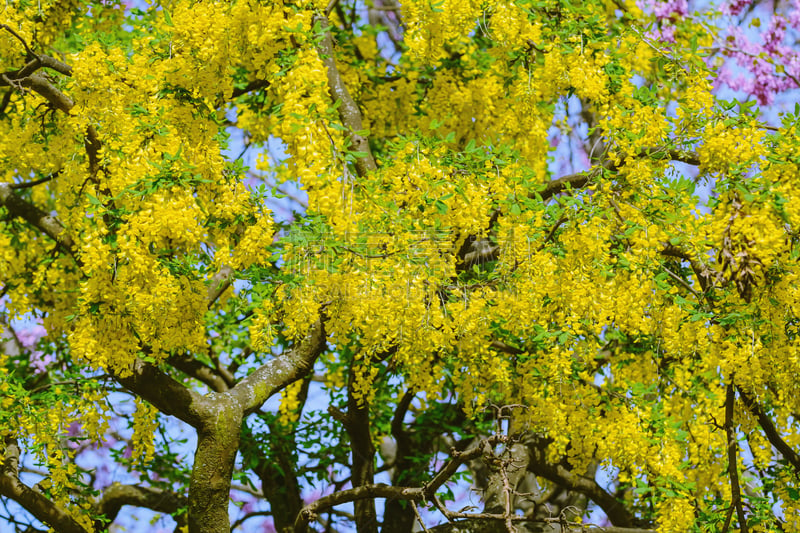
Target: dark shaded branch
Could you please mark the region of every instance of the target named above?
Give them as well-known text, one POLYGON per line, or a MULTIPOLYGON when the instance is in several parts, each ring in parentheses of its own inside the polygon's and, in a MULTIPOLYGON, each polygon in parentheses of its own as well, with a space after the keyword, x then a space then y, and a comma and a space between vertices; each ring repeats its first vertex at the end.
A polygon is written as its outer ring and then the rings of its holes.
POLYGON ((338 110, 341 122, 347 129, 351 149, 364 155, 355 158, 355 166, 358 176, 364 176, 369 172, 376 169, 376 164, 370 148, 367 137, 359 133, 363 130, 362 116, 360 110, 350 94, 337 68, 334 56, 333 43, 330 30, 330 24, 327 17, 320 15, 315 17, 315 22, 319 23, 324 33, 319 43, 319 54, 327 70, 330 91, 333 100, 341 102, 338 110))
POLYGON ((16 190, 33 187, 34 186, 51 181, 59 175, 62 171, 56 171, 56 172, 38 179, 27 182, 19 183, 15 183, 9 184, 11 189, 16 190))
POLYGON ((254 437, 247 424, 243 424, 242 439, 240 451, 244 463, 249 465, 261 481, 261 498, 266 498, 272 510, 281 509, 280 513, 272 513, 275 530, 281 532, 291 528, 296 517, 304 505, 295 456, 297 448, 296 433, 301 412, 308 398, 308 391, 312 378, 310 375, 303 378, 297 398, 298 406, 298 417, 290 421, 275 419, 269 416, 262 420, 268 424, 269 434, 267 442, 268 452, 264 453, 263 446, 256 443, 262 439, 254 437))
POLYGON ((47 497, 21 482, 18 476, 19 472, 19 458, 20 452, 19 447, 15 439, 5 439, 4 463, 0 469, 0 494, 16 502, 38 520, 54 529, 60 533, 90 533, 65 511, 55 504, 47 497))
POLYGON ((726 533, 729 529, 734 508, 736 511, 741 533, 747 533, 748 529, 741 495, 741 491, 738 474, 738 448, 736 438, 733 418, 734 414, 735 392, 733 381, 733 376, 731 376, 730 381, 726 388, 725 417, 724 427, 727 441, 728 467, 728 474, 730 479, 731 493, 731 505, 722 528, 722 533, 726 533))
POLYGON ((770 442, 783 456, 793 467, 798 476, 800 476, 800 457, 782 438, 772 421, 754 399, 747 394, 739 387, 737 387, 740 397, 747 408, 755 416, 770 442))
MULTIPOLYGON (((539 194, 544 201, 557 194, 569 189, 578 189, 586 186, 590 179, 596 177, 600 173, 602 169, 612 170, 616 167, 611 161, 604 161, 602 165, 598 165, 586 171, 568 175, 548 182, 545 187, 539 194)), ((636 156, 640 158, 649 157, 656 159, 664 159, 681 162, 697 166, 701 163, 696 153, 688 151, 672 149, 668 149, 661 147, 643 148, 636 156)))
POLYGON ((554 465, 547 462, 545 449, 547 444, 546 440, 533 437, 528 439, 528 445, 531 456, 529 467, 532 472, 553 482, 562 485, 570 490, 582 493, 588 497, 603 509, 611 522, 616 526, 629 527, 634 525, 634 518, 630 511, 612 495, 606 491, 593 479, 573 473, 562 465, 554 465))
POLYGON ((187 497, 154 488, 131 485, 123 485, 115 483, 103 491, 102 499, 96 506, 95 511, 106 520, 95 520, 95 531, 106 531, 108 527, 116 518, 122 506, 127 505, 146 508, 156 511, 171 514, 180 524, 185 521, 185 514, 175 517, 179 511, 186 508, 188 501, 187 497))
POLYGON ((676 246, 668 243, 660 252, 660 254, 669 257, 674 257, 689 262, 690 265, 697 278, 701 288, 704 293, 710 288, 714 286, 715 280, 719 278, 719 274, 697 260, 693 257, 676 246))
MULTIPOLYGON (((390 427, 395 446, 391 464, 390 474, 393 485, 418 486, 420 481, 420 474, 424 474, 425 468, 420 468, 419 457, 423 456, 423 452, 427 452, 431 444, 431 439, 421 438, 412 439, 413 434, 406 430, 404 426, 404 420, 415 395, 411 390, 407 390, 399 401, 394 411, 390 427), (415 441, 419 441, 420 446, 414 447, 415 441)), ((412 530, 415 518, 413 507, 399 500, 386 500, 381 533, 404 533, 412 530)))
POLYGON ((680 162, 694 166, 700 166, 700 161, 699 156, 694 152, 685 150, 671 149, 665 149, 662 147, 652 147, 641 150, 637 157, 650 157, 654 159, 663 159, 680 162))
POLYGON ((303 508, 295 521, 294 532, 299 533, 305 533, 305 527, 321 512, 337 505, 367 499, 383 498, 418 501, 433 500, 437 490, 453 476, 461 465, 484 454, 491 454, 492 448, 499 442, 503 441, 506 437, 495 435, 486 439, 479 441, 477 445, 462 452, 453 449, 450 453, 451 458, 439 471, 430 482, 421 487, 398 487, 381 484, 370 484, 338 492, 321 498, 303 508))
POLYGON ((407 390, 397 405, 394 412, 391 424, 391 433, 397 442, 398 444, 398 452, 402 447, 408 448, 408 438, 406 433, 403 428, 403 422, 415 395, 411 390, 407 390))
MULTIPOLYGON (((508 530, 504 524, 498 527, 498 521, 483 519, 469 518, 442 524, 428 529, 429 533, 507 533, 508 530)), ((537 529, 534 531, 545 531, 549 532, 560 531, 563 533, 657 533, 656 530, 636 528, 608 527, 593 527, 584 525, 565 523, 562 522, 556 526, 562 529, 555 529, 551 528, 545 529, 537 529)), ((543 522, 535 520, 531 520, 528 524, 535 525, 542 525, 546 526, 549 522, 543 522)))
POLYGON ((583 172, 567 175, 557 179, 548 182, 543 190, 538 193, 544 202, 545 201, 562 192, 569 189, 578 189, 586 186, 590 179, 596 176, 599 172, 599 167, 583 172))
MULTIPOLYGON (((567 190, 578 189, 585 187, 604 170, 613 170, 617 167, 608 159, 588 170, 560 177, 545 184, 544 188, 530 195, 531 198, 539 197, 543 202, 567 190)), ((497 259, 500 254, 500 247, 485 239, 472 241, 468 238, 457 254, 459 259, 457 271, 462 271, 476 264, 481 264, 497 259)), ((686 151, 654 147, 642 149, 637 157, 649 157, 684 162, 688 164, 699 165, 699 158, 695 153, 686 151)), ((540 249, 554 236, 555 232, 566 220, 563 216, 554 225, 542 243, 540 249)), ((501 209, 497 208, 490 217, 489 228, 493 227, 501 214, 501 209)), ((706 284, 707 278, 702 278, 700 284, 706 284)), ((699 278, 699 272, 708 269, 697 269, 699 278)), ((673 254, 661 252, 668 256, 673 254)))
POLYGON ((297 446, 293 432, 272 423, 270 427, 269 455, 263 454, 253 442, 254 438, 251 431, 245 426, 243 433, 242 444, 240 452, 243 458, 251 464, 252 470, 260 478, 262 497, 269 502, 271 509, 280 509, 281 512, 272 514, 276 532, 281 532, 292 527, 294 519, 303 507, 301 488, 298 482, 297 468, 292 456, 297 446))
MULTIPOLYGON (((351 453, 351 482, 353 487, 370 486, 374 483, 375 448, 372 442, 370 426, 369 404, 365 398, 356 398, 355 391, 357 376, 355 372, 355 364, 351 364, 348 379, 347 413, 343 421, 345 429, 349 437, 351 453)), ((378 529, 377 511, 373 499, 360 499, 354 502, 355 520, 358 533, 377 533, 378 529)))
MULTIPOLYGON (((506 445, 504 452, 493 461, 493 471, 489 474, 484 500, 484 513, 503 514, 508 518, 514 514, 514 503, 517 487, 524 477, 529 467, 530 455, 526 445, 520 442, 514 442, 506 445)), ((514 425, 513 418, 508 424, 514 425)))
POLYGON ((75 243, 67 233, 64 227, 59 220, 55 217, 46 213, 34 205, 16 195, 12 190, 12 186, 7 183, 0 183, 0 205, 4 206, 9 212, 13 216, 21 218, 51 238, 63 249, 71 255, 75 256, 75 243))
POLYGON ((189 354, 177 354, 171 356, 167 359, 167 363, 191 377, 203 383, 215 392, 226 392, 229 388, 228 384, 224 378, 213 369, 207 366, 189 354))
POLYGON ((409 500, 420 501, 424 499, 423 488, 412 488, 396 487, 384 484, 372 484, 341 491, 325 496, 303 508, 296 518, 294 525, 294 533, 306 533, 308 524, 317 518, 319 513, 330 508, 341 504, 381 498, 409 500))
POLYGON ((266 80, 255 80, 248 83, 245 87, 233 90, 232 98, 236 98, 245 94, 252 91, 269 87, 270 82, 266 80))
POLYGON ((23 37, 22 37, 14 30, 9 25, 5 24, 0 24, 0 29, 4 29, 13 35, 17 40, 21 42, 26 51, 26 55, 30 57, 37 57, 31 49, 23 37))

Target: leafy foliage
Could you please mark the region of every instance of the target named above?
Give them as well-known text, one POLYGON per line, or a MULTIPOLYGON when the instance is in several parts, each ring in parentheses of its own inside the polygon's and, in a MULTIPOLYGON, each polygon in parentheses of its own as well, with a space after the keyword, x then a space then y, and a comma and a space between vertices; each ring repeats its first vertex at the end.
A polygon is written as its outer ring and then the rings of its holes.
POLYGON ((175 1, 132 6, 120 1, 7 2, 0 31, 0 299, 4 341, 0 362, 0 490, 9 526, 86 533, 127 521, 133 505, 173 517, 176 529, 197 532, 263 528, 398 533, 421 527, 536 531, 579 530, 584 522, 640 531, 800 531, 798 345, 797 337, 800 108, 787 106, 800 84, 800 62, 791 44, 800 31, 800 5, 735 2, 695 12, 688 2, 407 0, 175 1))

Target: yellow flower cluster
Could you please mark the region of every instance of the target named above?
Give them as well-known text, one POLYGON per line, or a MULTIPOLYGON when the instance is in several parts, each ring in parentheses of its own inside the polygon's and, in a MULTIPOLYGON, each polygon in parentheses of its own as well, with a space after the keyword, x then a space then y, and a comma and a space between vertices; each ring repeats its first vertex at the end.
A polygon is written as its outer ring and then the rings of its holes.
POLYGON ((607 85, 607 77, 603 70, 608 60, 604 53, 591 54, 587 53, 574 53, 567 59, 569 80, 577 96, 595 104, 601 105, 607 102, 609 97, 607 85))
POLYGON ((444 57, 444 44, 456 44, 465 38, 469 32, 473 30, 482 12, 481 3, 475 0, 441 0, 435 4, 424 0, 413 0, 402 4, 404 25, 408 28, 405 39, 411 54, 425 61, 435 63, 444 57))
POLYGON ((489 22, 489 31, 492 38, 496 40, 498 44, 512 48, 523 48, 529 46, 531 42, 538 47, 541 43, 541 24, 535 20, 530 20, 523 8, 513 2, 501 1, 493 4, 489 22))
POLYGON ((285 424, 291 424, 298 421, 301 414, 300 409, 301 408, 299 395, 303 387, 303 380, 298 380, 286 387, 281 393, 281 398, 279 408, 279 413, 281 417, 281 422, 285 424))
POLYGON ((763 150, 761 146, 765 137, 765 131, 755 126, 731 129, 723 121, 707 125, 702 134, 704 143, 697 149, 702 169, 710 173, 723 173, 728 171, 733 167, 747 167, 751 164, 760 160, 763 150))
POLYGON ((156 431, 159 426, 158 417, 158 410, 140 398, 136 397, 135 402, 136 409, 133 415, 133 434, 131 440, 132 449, 131 458, 135 461, 141 461, 144 465, 153 460, 155 452, 154 442, 154 438, 156 431))

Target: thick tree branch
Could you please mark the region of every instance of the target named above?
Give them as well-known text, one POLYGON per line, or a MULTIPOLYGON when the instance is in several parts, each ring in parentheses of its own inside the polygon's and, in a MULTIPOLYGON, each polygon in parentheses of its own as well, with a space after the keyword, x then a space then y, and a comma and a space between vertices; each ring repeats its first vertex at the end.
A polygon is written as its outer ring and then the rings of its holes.
MULTIPOLYGON (((187 506, 188 501, 186 497, 158 489, 133 485, 123 485, 115 483, 104 491, 101 499, 95 509, 98 514, 103 516, 106 520, 96 520, 95 525, 95 531, 106 531, 108 527, 116 518, 122 506, 128 505, 146 508, 156 511, 167 513, 175 517, 176 513, 187 506)), ((180 526, 185 520, 185 513, 176 518, 180 526)))
MULTIPOLYGON (((492 520, 469 518, 442 524, 428 529, 428 533, 509 533, 504 523, 499 525, 497 520, 492 520)), ((551 522, 544 522, 531 520, 530 525, 540 525, 544 527, 533 531, 553 533, 559 531, 563 533, 658 533, 652 529, 612 527, 594 527, 586 525, 563 523, 550 526, 551 522)))
POLYGON ((242 408, 232 400, 229 393, 211 393, 206 396, 208 403, 208 412, 197 429, 198 441, 190 481, 188 509, 188 517, 189 531, 193 533, 216 533, 230 531, 228 509, 231 482, 236 456, 238 452, 242 419, 242 408))
POLYGON ((118 372, 113 373, 114 379, 129 390, 150 403, 163 413, 173 416, 198 429, 209 417, 209 404, 214 400, 209 400, 198 393, 186 387, 169 376, 150 363, 137 359, 127 375, 123 375, 118 372))
POLYGON ((272 422, 269 426, 271 438, 269 455, 264 455, 258 447, 251 444, 254 438, 248 427, 244 427, 241 451, 243 459, 251 464, 253 471, 260 479, 262 496, 269 502, 271 509, 280 509, 281 513, 273 513, 273 518, 276 531, 281 532, 292 527, 294 519, 303 507, 301 488, 298 481, 297 465, 292 457, 297 447, 294 433, 272 422))
POLYGON ((424 499, 423 488, 412 488, 396 487, 384 484, 372 484, 341 491, 325 496, 303 508, 296 518, 294 525, 294 533, 306 533, 308 524, 317 518, 319 513, 332 507, 346 503, 382 498, 420 501, 424 499))
MULTIPOLYGON (((422 455, 430 449, 431 439, 412 439, 413 434, 404 428, 404 420, 415 395, 411 390, 407 390, 396 406, 390 427, 392 436, 394 440, 394 453, 391 462, 390 476, 393 485, 408 485, 417 486, 418 476, 425 471, 419 468, 418 456, 422 455), (415 447, 413 441, 420 441, 421 446, 415 447)), ((385 505, 382 533, 404 533, 412 530, 415 518, 413 507, 398 500, 388 500, 385 505)))
MULTIPOLYGON (((538 192, 543 200, 547 200, 557 194, 569 189, 578 189, 587 185, 591 179, 597 176, 604 169, 613 170, 617 167, 612 162, 608 160, 588 170, 568 175, 562 177, 548 182, 543 190, 538 192)), ((642 149, 635 157, 642 158, 648 157, 658 159, 664 159, 681 162, 692 165, 700 165, 699 157, 694 152, 658 147, 642 149)))
POLYGON ((26 88, 29 88, 43 97, 55 108, 69 114, 75 103, 68 97, 54 86, 43 74, 35 73, 19 80, 19 85, 26 88))
POLYGON ((18 478, 19 461, 20 449, 15 439, 5 439, 4 463, 0 469, 0 495, 15 501, 38 520, 54 529, 60 533, 90 533, 65 511, 55 504, 47 497, 24 484, 18 478))
POLYGON ((359 133, 363 128, 361 111, 349 92, 339 72, 335 62, 333 41, 330 30, 330 24, 326 16, 315 16, 315 22, 319 23, 323 32, 322 38, 319 44, 319 53, 322 60, 327 69, 329 85, 332 98, 336 101, 342 102, 338 108, 340 119, 348 131, 348 135, 351 145, 351 149, 364 154, 356 158, 355 163, 356 171, 359 176, 364 176, 369 172, 376 169, 376 164, 369 145, 368 138, 359 133))
POLYGON ((325 340, 326 336, 322 320, 318 320, 312 327, 305 339, 292 348, 289 352, 275 358, 257 369, 231 389, 228 394, 238 402, 246 416, 256 410, 271 396, 289 384, 303 377, 312 371, 314 363, 319 355, 323 352, 326 346, 325 340))

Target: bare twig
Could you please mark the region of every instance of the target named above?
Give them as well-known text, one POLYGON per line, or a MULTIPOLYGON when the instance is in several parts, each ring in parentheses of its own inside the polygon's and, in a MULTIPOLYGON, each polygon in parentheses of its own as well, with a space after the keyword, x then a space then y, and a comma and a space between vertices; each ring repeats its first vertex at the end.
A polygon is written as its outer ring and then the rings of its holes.
POLYGON ((17 39, 21 42, 25 49, 28 56, 33 57, 38 59, 38 57, 30 48, 26 41, 15 31, 11 27, 6 24, 0 24, 0 29, 4 29, 13 35, 17 39))
POLYGON ((413 510, 415 516, 422 530, 426 533, 429 531, 425 525, 425 524, 421 517, 419 512, 415 501, 411 499, 411 506, 413 510))
POLYGON ((8 186, 13 190, 17 190, 32 187, 44 183, 48 182, 56 178, 61 172, 60 170, 47 176, 34 180, 28 182, 16 183, 12 183, 8 186))

